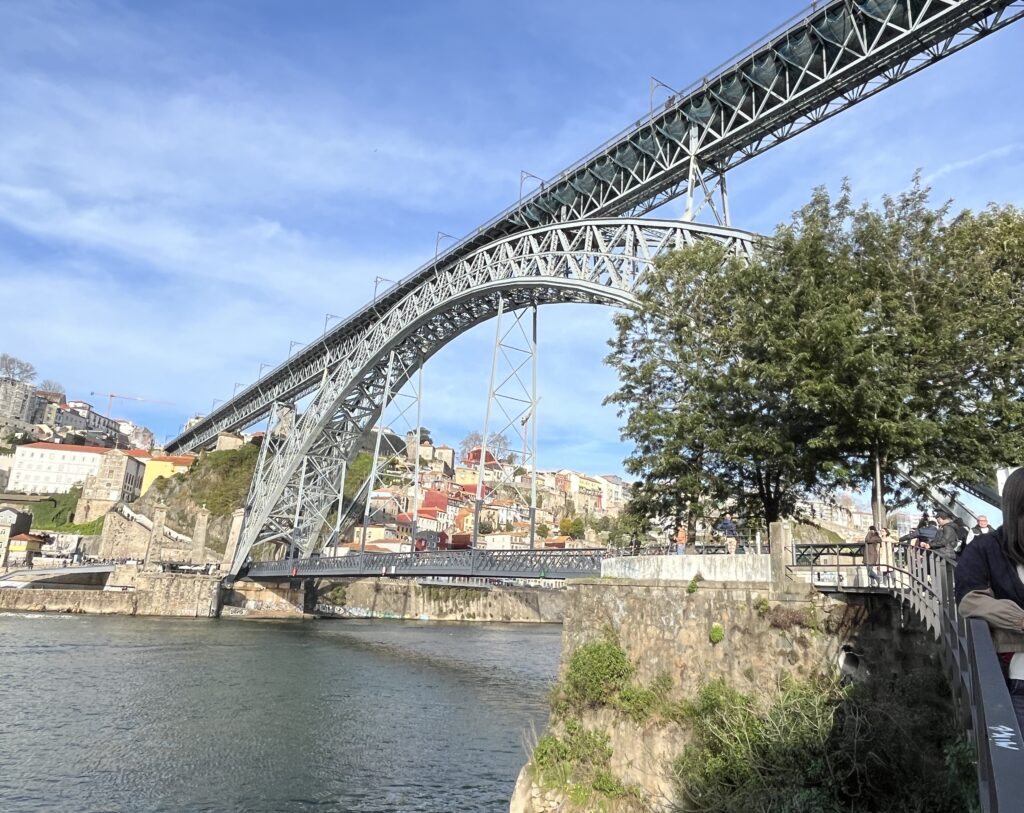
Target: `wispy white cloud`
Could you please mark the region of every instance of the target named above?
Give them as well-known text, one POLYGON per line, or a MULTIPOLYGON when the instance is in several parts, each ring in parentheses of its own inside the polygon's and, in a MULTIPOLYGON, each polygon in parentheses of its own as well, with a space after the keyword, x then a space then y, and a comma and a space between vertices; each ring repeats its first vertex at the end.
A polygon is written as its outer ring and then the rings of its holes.
MULTIPOLYGON (((596 0, 583 20, 573 10, 538 1, 527 9, 465 3, 389 12, 353 6, 325 7, 299 18, 287 7, 134 6, 113 1, 15 0, 0 5, 0 269, 5 295, 34 306, 7 310, 3 344, 78 391, 120 390, 181 404, 179 419, 253 379, 261 361, 279 362, 292 339, 309 340, 323 329, 323 313, 349 314, 371 297, 375 276, 398 279, 432 255, 436 231, 467 233, 516 198, 520 169, 552 175, 645 112, 651 73, 680 87, 803 5, 753 4, 741 11, 646 0, 633 14, 664 21, 639 50, 622 47, 620 4, 596 0)), ((897 191, 921 165, 941 196, 954 189, 964 205, 1021 195, 1024 173, 1016 152, 1022 88, 990 81, 1022 41, 1011 29, 744 166, 729 179, 734 218, 743 227, 768 230, 805 200, 812 186, 850 176, 861 197, 897 191)), ((616 471, 624 453, 614 412, 599 405, 616 384, 601 362, 611 328, 607 309, 562 306, 541 309, 542 462, 616 471)), ((452 343, 427 366, 426 422, 453 441, 481 423, 493 328, 487 324, 452 343)))

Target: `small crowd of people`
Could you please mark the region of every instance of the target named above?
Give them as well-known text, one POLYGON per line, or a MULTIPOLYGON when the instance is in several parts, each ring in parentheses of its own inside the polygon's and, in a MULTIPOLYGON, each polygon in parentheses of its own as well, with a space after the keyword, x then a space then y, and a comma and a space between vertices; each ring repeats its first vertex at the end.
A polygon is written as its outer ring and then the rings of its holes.
POLYGON ((994 640, 1019 726, 1024 729, 1024 615, 1024 467, 1012 473, 1007 479, 1002 494, 1002 526, 997 529, 986 528, 975 529, 975 536, 963 547, 956 564, 954 579, 955 598, 961 616, 983 618, 995 631, 994 640))
POLYGON ((897 553, 892 543, 897 542, 905 546, 931 550, 945 556, 958 558, 974 539, 992 533, 993 529, 985 515, 978 516, 976 524, 969 530, 963 521, 946 510, 940 509, 933 519, 926 514, 920 520, 916 529, 896 539, 888 528, 878 529, 875 525, 870 526, 864 540, 864 562, 868 571, 869 582, 873 585, 883 585, 889 582, 894 564, 892 560, 897 553))
POLYGON ((993 529, 986 516, 979 516, 975 525, 971 528, 947 511, 939 510, 934 519, 925 517, 914 531, 899 538, 901 545, 887 544, 894 541, 888 529, 870 528, 865 539, 865 560, 871 584, 885 584, 896 564, 888 558, 906 554, 907 549, 914 547, 932 551, 955 562, 954 581, 955 598, 960 616, 985 619, 994 631, 994 640, 1019 727, 1024 731, 1024 467, 1010 474, 1003 488, 1002 501, 1003 526, 993 529))

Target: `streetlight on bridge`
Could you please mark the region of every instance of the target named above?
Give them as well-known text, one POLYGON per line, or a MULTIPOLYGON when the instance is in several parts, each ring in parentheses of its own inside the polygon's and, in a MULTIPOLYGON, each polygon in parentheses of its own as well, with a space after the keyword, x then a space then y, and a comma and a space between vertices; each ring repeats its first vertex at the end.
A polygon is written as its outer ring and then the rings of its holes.
POLYGON ((650 76, 650 95, 649 99, 650 115, 653 117, 654 108, 653 101, 656 90, 660 87, 669 91, 670 95, 666 102, 666 105, 671 103, 680 94, 675 89, 655 77, 650 76))
POLYGON ((456 240, 454 236, 438 230, 435 241, 435 256, 434 261, 435 271, 439 252, 439 244, 442 239, 456 240))
POLYGON ((263 377, 262 376, 264 368, 274 366, 270 363, 262 362, 259 368, 258 379, 263 377))
POLYGON ((537 180, 540 186, 540 190, 543 192, 545 183, 544 179, 534 174, 524 170, 520 170, 519 191, 519 205, 521 206, 522 203, 524 182, 529 178, 537 180))
POLYGON ((329 313, 325 314, 324 330, 323 335, 326 335, 328 324, 331 319, 340 320, 342 317, 329 313))
POLYGON ((288 358, 291 359, 292 352, 295 346, 302 346, 304 342, 293 340, 291 340, 289 345, 288 358))

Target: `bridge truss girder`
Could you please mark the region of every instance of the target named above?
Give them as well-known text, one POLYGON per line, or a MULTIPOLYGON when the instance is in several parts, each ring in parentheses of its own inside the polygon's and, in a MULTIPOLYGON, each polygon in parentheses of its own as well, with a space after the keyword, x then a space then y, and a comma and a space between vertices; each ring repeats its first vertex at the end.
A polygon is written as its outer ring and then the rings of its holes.
POLYGON ((442 269, 447 270, 484 246, 523 229, 587 218, 645 214, 686 193, 709 199, 709 191, 725 172, 1023 17, 1024 7, 1009 0, 881 0, 872 4, 841 0, 816 4, 711 73, 495 217, 238 394, 168 444, 168 451, 196 450, 207 446, 220 431, 242 429, 265 417, 274 402, 295 401, 318 389, 320 376, 351 355, 351 345, 378 316, 442 269))
POLYGON ((306 556, 317 548, 321 530, 339 496, 342 464, 355 456, 361 440, 384 410, 388 360, 394 351, 403 374, 390 383, 396 392, 413 372, 452 339, 496 314, 501 302, 507 311, 555 303, 597 303, 629 306, 643 273, 660 254, 706 239, 717 241, 739 256, 750 256, 755 236, 747 232, 699 224, 633 218, 568 223, 522 232, 487 246, 429 278, 349 340, 349 353, 324 373, 316 394, 287 434, 274 441, 274 449, 263 458, 249 494, 244 525, 232 570, 236 574, 255 544, 271 541, 289 545, 295 554, 306 556))

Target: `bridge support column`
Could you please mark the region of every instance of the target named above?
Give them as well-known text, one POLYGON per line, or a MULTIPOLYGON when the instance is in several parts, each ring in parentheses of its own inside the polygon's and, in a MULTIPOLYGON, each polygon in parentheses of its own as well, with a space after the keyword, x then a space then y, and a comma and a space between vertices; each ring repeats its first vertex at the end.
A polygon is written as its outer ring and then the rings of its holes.
POLYGON ((497 311, 495 339, 487 403, 481 443, 474 517, 473 546, 477 548, 481 515, 489 495, 513 497, 515 503, 529 506, 529 549, 535 548, 537 496, 537 372, 538 328, 536 304, 511 312, 511 317, 505 313, 504 300, 500 298, 497 311), (508 447, 496 448, 490 439, 500 437, 509 441, 508 447), (489 483, 484 483, 488 476, 487 455, 490 451, 495 462, 490 470, 489 483), (496 418, 497 431, 492 433, 492 415, 496 418))
POLYGON ((420 356, 409 362, 393 350, 389 357, 385 378, 383 398, 370 473, 367 479, 360 548, 360 552, 365 552, 374 491, 380 486, 387 486, 391 495, 381 512, 393 520, 400 513, 407 512, 411 514, 410 537, 410 549, 414 549, 419 504, 420 450, 422 431, 421 422, 422 408, 423 360, 420 356), (382 437, 386 426, 392 426, 404 432, 403 454, 399 454, 393 449, 386 449, 382 455, 382 437), (402 492, 397 496, 391 491, 396 485, 402 492))
POLYGON ((221 566, 222 570, 230 572, 236 553, 241 535, 244 515, 245 513, 244 509, 238 509, 233 512, 224 554, 221 566))
POLYGON ((792 529, 789 523, 784 521, 770 523, 769 530, 771 571, 773 587, 777 594, 800 592, 799 583, 792 579, 789 572, 789 568, 794 562, 794 551, 792 529))

